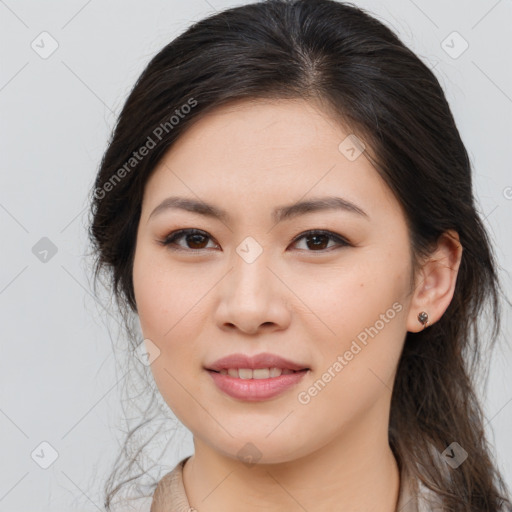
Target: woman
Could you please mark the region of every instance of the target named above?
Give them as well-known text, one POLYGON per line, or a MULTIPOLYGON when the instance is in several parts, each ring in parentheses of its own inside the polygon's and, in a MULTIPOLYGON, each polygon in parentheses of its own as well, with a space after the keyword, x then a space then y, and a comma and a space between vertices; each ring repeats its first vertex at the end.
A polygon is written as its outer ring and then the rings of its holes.
MULTIPOLYGON (((493 254, 473 200, 470 161, 441 88, 433 73, 382 24, 353 5, 326 0, 272 0, 226 10, 195 24, 152 59, 127 99, 100 168, 93 191, 91 237, 98 255, 96 274, 106 271, 120 305, 138 316, 148 364, 163 400, 193 435, 195 452, 160 480, 153 497, 151 512, 240 510, 493 511, 509 510, 508 492, 491 457, 483 429, 483 415, 473 387, 480 357, 495 338, 499 322, 499 291, 493 254), (487 303, 493 308, 495 332, 482 337, 476 320, 487 303)), ((108 492, 107 509, 117 488, 108 492)))

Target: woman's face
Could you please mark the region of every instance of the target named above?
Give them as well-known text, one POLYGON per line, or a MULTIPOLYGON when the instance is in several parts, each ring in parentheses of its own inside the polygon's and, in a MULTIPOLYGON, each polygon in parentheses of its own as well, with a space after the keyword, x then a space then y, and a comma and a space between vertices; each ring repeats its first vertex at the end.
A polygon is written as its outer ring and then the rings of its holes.
POLYGON ((151 367, 158 388, 169 406, 197 440, 230 457, 259 459, 261 463, 291 461, 337 443, 382 440, 387 436, 389 407, 394 376, 407 329, 411 296, 411 254, 406 220, 395 197, 359 148, 336 123, 312 104, 301 101, 274 101, 240 102, 219 109, 194 124, 167 153, 146 185, 138 231, 133 273, 135 294, 142 331, 150 350, 159 353, 151 367), (182 198, 203 206, 193 211, 163 203, 169 198, 182 198), (181 234, 172 239, 169 235, 185 228, 198 230, 198 234, 181 234), (215 363, 234 354, 232 361, 215 363), (211 214, 222 211, 221 218, 211 214))

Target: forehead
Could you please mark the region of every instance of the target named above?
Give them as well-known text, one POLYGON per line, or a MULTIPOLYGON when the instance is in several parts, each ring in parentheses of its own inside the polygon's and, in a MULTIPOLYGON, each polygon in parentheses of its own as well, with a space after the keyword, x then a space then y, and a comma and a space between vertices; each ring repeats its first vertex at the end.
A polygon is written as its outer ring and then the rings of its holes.
POLYGON ((386 199, 390 201, 390 191, 364 153, 350 159, 344 151, 353 139, 351 134, 316 104, 302 100, 253 100, 234 102, 211 111, 186 130, 168 151, 147 183, 145 197, 150 199, 153 205, 172 193, 206 199, 212 196, 223 199, 230 197, 243 201, 246 206, 265 198, 277 204, 297 201, 310 195, 316 196, 336 193, 354 201, 358 198, 360 203, 386 199))
POLYGON ((326 148, 337 149, 336 142, 342 140, 346 135, 340 123, 334 121, 317 103, 301 100, 255 99, 242 101, 238 100, 217 108, 211 111, 192 125, 174 145, 174 152, 181 152, 199 145, 214 153, 217 147, 221 153, 234 155, 241 154, 258 153, 258 159, 274 158, 288 150, 304 152, 322 145, 326 148))

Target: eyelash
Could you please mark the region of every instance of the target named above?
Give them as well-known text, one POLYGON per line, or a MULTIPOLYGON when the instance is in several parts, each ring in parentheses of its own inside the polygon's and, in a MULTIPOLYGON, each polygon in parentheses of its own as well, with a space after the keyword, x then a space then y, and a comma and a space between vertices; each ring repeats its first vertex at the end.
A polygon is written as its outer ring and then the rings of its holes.
MULTIPOLYGON (((189 229, 184 229, 173 232, 166 236, 165 239, 157 241, 162 245, 165 246, 169 249, 175 251, 197 252, 207 250, 206 248, 196 249, 184 248, 176 245, 176 241, 188 235, 194 235, 196 234, 204 236, 207 238, 212 239, 206 232, 196 229, 191 228, 189 229)), ((293 245, 303 238, 316 235, 324 235, 338 243, 339 248, 352 245, 346 239, 339 235, 330 231, 317 229, 319 230, 310 230, 302 233, 292 240, 293 245)), ((332 248, 317 250, 309 250, 305 249, 304 251, 312 253, 325 253, 330 251, 334 248, 332 248)))

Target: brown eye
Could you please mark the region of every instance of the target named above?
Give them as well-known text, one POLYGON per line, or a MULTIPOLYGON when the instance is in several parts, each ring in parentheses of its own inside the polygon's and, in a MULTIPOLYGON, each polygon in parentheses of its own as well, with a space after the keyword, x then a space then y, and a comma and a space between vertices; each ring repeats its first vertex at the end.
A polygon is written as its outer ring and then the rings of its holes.
POLYGON ((302 234, 294 240, 294 244, 303 239, 305 240, 306 250, 309 252, 320 252, 331 249, 332 247, 328 247, 329 241, 334 241, 336 246, 346 246, 350 245, 349 242, 339 235, 336 234, 329 231, 321 230, 313 230, 302 234))
POLYGON ((210 238, 205 232, 194 229, 188 229, 184 230, 180 230, 170 234, 161 243, 165 246, 176 246, 177 250, 183 249, 184 250, 190 249, 191 250, 200 250, 205 249, 210 238), (184 238, 186 246, 184 247, 176 242, 184 238))
MULTIPOLYGON (((213 239, 205 232, 197 229, 182 229, 174 232, 168 235, 164 240, 160 241, 161 244, 168 247, 173 250, 194 251, 200 251, 208 248, 208 241, 213 239), (179 243, 182 239, 185 240, 185 245, 179 243)), ((305 248, 299 249, 308 252, 325 252, 334 248, 352 245, 347 240, 333 232, 322 230, 312 230, 297 236, 293 242, 294 246, 303 239, 305 240, 305 248), (329 246, 329 242, 334 242, 334 245, 329 246)))
POLYGON ((303 238, 306 240, 306 246, 310 249, 318 249, 323 250, 328 246, 330 237, 328 235, 320 234, 315 234, 311 235, 308 235, 303 238))

